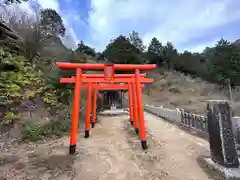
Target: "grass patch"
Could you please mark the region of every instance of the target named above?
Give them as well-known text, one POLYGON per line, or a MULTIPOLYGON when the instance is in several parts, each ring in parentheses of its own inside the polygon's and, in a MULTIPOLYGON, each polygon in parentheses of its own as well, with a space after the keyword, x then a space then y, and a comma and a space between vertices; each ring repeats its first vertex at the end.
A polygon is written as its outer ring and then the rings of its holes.
POLYGON ((169 91, 170 92, 176 94, 181 94, 181 93, 180 89, 175 87, 172 87, 168 89, 169 91))
POLYGON ((29 121, 23 124, 22 132, 22 136, 23 140, 34 141, 42 140, 47 138, 54 137, 61 137, 69 133, 71 126, 71 122, 70 118, 58 118, 58 119, 50 121, 45 123, 41 123, 36 121, 29 121))

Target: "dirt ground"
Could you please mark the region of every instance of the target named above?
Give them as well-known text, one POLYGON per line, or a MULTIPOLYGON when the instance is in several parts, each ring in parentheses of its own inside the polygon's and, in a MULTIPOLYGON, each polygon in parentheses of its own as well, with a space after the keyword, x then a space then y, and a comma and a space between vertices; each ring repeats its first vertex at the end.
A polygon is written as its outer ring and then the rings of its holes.
POLYGON ((101 121, 95 128, 91 130, 91 135, 89 139, 85 139, 79 134, 77 148, 78 146, 77 154, 73 156, 68 155, 69 138, 67 137, 38 144, 25 144, 13 147, 7 151, 0 153, 0 180, 81 180, 141 180, 204 180, 210 179, 199 166, 196 160, 198 156, 208 154, 208 143, 203 140, 184 132, 173 125, 166 122, 156 117, 146 113, 145 116, 148 134, 148 139, 149 149, 145 151, 141 150, 140 142, 129 123, 127 115, 112 116, 101 116, 101 121))

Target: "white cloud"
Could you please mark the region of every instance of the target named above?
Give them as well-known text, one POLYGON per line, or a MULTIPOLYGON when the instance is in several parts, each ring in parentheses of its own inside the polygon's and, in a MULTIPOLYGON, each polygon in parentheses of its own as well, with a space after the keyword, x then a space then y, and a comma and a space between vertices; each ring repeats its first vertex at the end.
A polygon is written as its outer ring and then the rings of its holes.
MULTIPOLYGON (((188 47, 187 50, 193 52, 197 52, 201 53, 206 47, 214 47, 220 39, 221 38, 214 38, 214 39, 206 43, 197 45, 197 46, 192 47, 188 47)), ((227 40, 230 42, 235 42, 236 40, 237 39, 228 38, 227 40)))
POLYGON ((80 20, 80 16, 78 15, 74 15, 73 18, 74 21, 79 21, 80 20))
POLYGON ((179 46, 191 38, 198 37, 198 35, 203 30, 209 29, 232 22, 240 17, 240 5, 237 0, 220 0, 216 1, 202 0, 194 0, 190 1, 180 0, 167 1, 151 0, 145 1, 141 0, 107 0, 103 1, 95 0, 91 0, 91 3, 93 10, 90 14, 89 21, 91 28, 91 33, 92 37, 99 49, 103 49, 110 39, 122 34, 126 34, 133 30, 139 31, 145 44, 149 43, 152 37, 157 37, 162 42, 170 41, 179 46), (230 5, 239 6, 233 10, 230 9, 230 5))
POLYGON ((59 1, 57 0, 39 0, 38 2, 41 6, 42 8, 47 9, 45 8, 50 8, 55 10, 59 13, 60 12, 60 8, 59 1))
POLYGON ((198 53, 204 52, 202 51, 207 47, 214 47, 219 39, 215 39, 206 43, 202 44, 192 47, 187 48, 188 51, 198 53))
POLYGON ((71 27, 65 25, 67 30, 65 36, 63 37, 61 37, 61 39, 66 47, 73 49, 75 49, 77 46, 77 42, 79 42, 78 37, 77 39, 76 35, 71 27))
MULTIPOLYGON (((91 44, 98 50, 103 50, 110 40, 121 34, 127 35, 129 33, 133 30, 138 31, 142 37, 143 41, 147 45, 154 36, 158 38, 162 42, 171 41, 178 49, 182 49, 186 48, 190 50, 198 51, 207 45, 212 44, 214 39, 220 39, 213 34, 208 41, 201 44, 198 43, 195 47, 189 45, 188 41, 201 37, 210 29, 228 24, 238 19, 240 20, 240 3, 236 0, 216 0, 212 1, 206 0, 194 0, 190 1, 182 0, 174 0, 170 1, 164 0, 106 0, 102 1, 98 0, 91 0, 91 6, 93 10, 89 12, 89 20, 88 18, 89 31, 86 43, 91 44)), ((79 22, 78 26, 80 27, 80 23, 84 23, 75 8, 76 7, 69 7, 74 10, 66 13, 62 13, 60 7, 59 0, 30 0, 29 3, 24 3, 19 6, 26 11, 33 13, 30 7, 30 2, 37 2, 41 5, 42 8, 51 8, 56 10, 62 17, 67 30, 67 37, 63 39, 67 46, 75 47, 78 40, 76 33, 80 33, 78 29, 73 29, 68 22, 79 22)), ((73 0, 63 0, 69 2, 73 0)))

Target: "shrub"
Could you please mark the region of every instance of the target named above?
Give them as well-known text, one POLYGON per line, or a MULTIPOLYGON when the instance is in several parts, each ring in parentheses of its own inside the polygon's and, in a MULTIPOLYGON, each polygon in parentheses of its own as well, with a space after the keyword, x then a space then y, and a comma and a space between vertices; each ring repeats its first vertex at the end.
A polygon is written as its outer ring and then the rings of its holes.
POLYGON ((167 90, 169 90, 169 92, 176 94, 181 94, 181 93, 180 89, 179 89, 175 87, 171 87, 167 90))
POLYGON ((11 112, 7 112, 4 117, 2 121, 1 120, 1 125, 9 125, 13 124, 14 121, 20 118, 19 114, 18 114, 11 112))
MULTIPOLYGON (((54 117, 51 121, 43 123, 42 123, 38 120, 34 119, 26 122, 23 124, 22 129, 23 140, 35 141, 42 140, 46 138, 55 137, 61 137, 69 133, 71 128, 71 108, 72 104, 57 113, 58 115, 54 117)), ((81 106, 85 104, 86 98, 86 92, 87 91, 83 90, 81 98, 81 106)))
POLYGON ((0 100, 3 101, 10 101, 10 102, 15 100, 19 101, 29 99, 35 96, 36 94, 36 89, 37 91, 39 84, 40 86, 43 82, 43 81, 41 77, 42 76, 41 72, 34 69, 29 63, 26 59, 25 57, 13 54, 12 54, 5 48, 0 48, 0 66, 3 67, 10 66, 14 67, 14 70, 7 70, 3 69, 0 75, 0 100))
POLYGON ((27 121, 27 122, 23 124, 22 132, 23 138, 23 140, 36 141, 41 140, 45 138, 54 137, 60 137, 68 133, 69 133, 71 126, 71 122, 69 114, 65 115, 60 115, 53 120, 45 123, 40 123, 40 122, 35 120, 27 121))
POLYGON ((36 141, 41 140, 45 138, 56 136, 56 137, 60 137, 68 133, 71 127, 71 121, 69 120, 58 120, 54 121, 51 121, 44 124, 34 121, 28 121, 28 122, 24 124, 22 132, 23 138, 23 140, 36 141))
POLYGON ((36 141, 41 139, 43 138, 42 133, 43 133, 42 130, 43 132, 42 124, 38 123, 35 121, 29 121, 23 125, 22 133, 23 139, 24 140, 36 141))

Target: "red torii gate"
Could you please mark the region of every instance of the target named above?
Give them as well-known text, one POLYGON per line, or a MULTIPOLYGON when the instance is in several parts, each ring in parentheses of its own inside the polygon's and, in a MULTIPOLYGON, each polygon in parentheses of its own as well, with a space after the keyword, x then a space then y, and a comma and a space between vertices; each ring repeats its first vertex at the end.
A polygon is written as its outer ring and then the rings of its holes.
MULTIPOLYGON (((138 122, 134 123, 134 119, 135 120, 137 121, 137 102, 136 95, 134 87, 130 86, 133 85, 132 83, 130 80, 128 84, 123 83, 121 84, 95 84, 97 83, 92 84, 92 88, 93 88, 96 90, 128 90, 128 97, 130 106, 129 110, 130 114, 130 122, 132 126, 134 124, 134 127, 137 134, 138 134, 138 122), (132 106, 132 105, 136 107, 134 109, 132 106), (133 96, 134 94, 134 98, 133 96)), ((70 77, 72 78, 60 78, 60 82, 63 83, 75 83, 76 81, 74 76, 70 77)), ((96 116, 96 105, 97 104, 93 104, 92 109, 93 107, 92 113, 93 111, 93 120, 92 127, 94 127, 96 116)), ((150 83, 154 81, 151 79, 146 79, 146 78, 142 80, 146 83, 150 83)), ((133 73, 131 76, 123 74, 119 74, 120 76, 117 75, 116 78, 118 77, 122 77, 126 76, 133 77, 134 75, 133 73)), ((81 87, 84 88, 88 88, 88 84, 82 84, 81 87)), ((94 98, 93 102, 95 103, 96 101, 96 92, 94 92, 94 98)), ((144 84, 141 84, 140 88, 144 87, 144 84)), ((84 74, 87 78, 89 74, 84 74)), ((88 133, 88 130, 87 129, 84 131, 88 133)), ((145 76, 145 74, 141 74, 141 76, 145 76)), ((92 78, 94 76, 89 76, 90 77, 92 78)), ((84 136, 87 137, 88 137, 88 135, 84 136)))
POLYGON ((80 93, 81 88, 88 88, 87 97, 86 119, 85 128, 85 138, 89 138, 91 102, 92 90, 94 90, 93 96, 92 125, 93 128, 96 121, 96 108, 97 90, 102 89, 106 90, 109 89, 119 90, 120 89, 128 89, 129 101, 130 118, 131 124, 134 124, 135 131, 138 133, 138 122, 139 124, 139 128, 141 144, 143 149, 147 149, 146 135, 144 121, 144 117, 142 103, 142 92, 141 87, 143 87, 142 83, 150 83, 154 80, 147 78, 143 77, 147 74, 140 74, 140 70, 152 70, 157 66, 154 64, 143 65, 125 64, 81 64, 75 63, 57 62, 56 64, 60 69, 65 70, 76 70, 76 76, 69 78, 61 78, 60 81, 62 83, 75 83, 74 92, 74 99, 72 111, 72 123, 69 153, 74 154, 76 150, 76 144, 78 129, 78 122, 80 103, 80 93), (81 70, 104 70, 104 74, 83 74, 81 70), (115 70, 135 70, 135 74, 114 74, 115 70), (115 83, 128 83, 126 84, 113 84, 115 83), (86 84, 80 84, 82 83, 88 83, 86 84))

